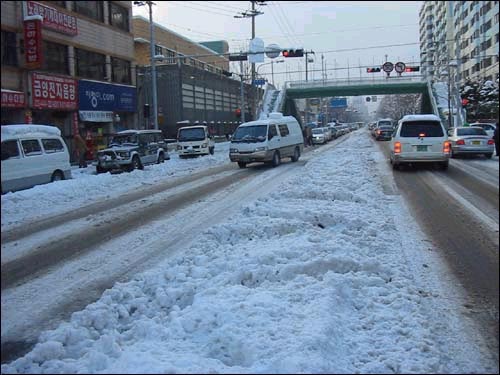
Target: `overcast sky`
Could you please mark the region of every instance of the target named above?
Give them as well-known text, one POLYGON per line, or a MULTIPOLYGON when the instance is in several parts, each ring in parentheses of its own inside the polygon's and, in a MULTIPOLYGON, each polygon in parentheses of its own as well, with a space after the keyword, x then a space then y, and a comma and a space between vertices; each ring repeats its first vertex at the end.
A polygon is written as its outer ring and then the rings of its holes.
MULTIPOLYGON (((263 39, 265 45, 276 44, 283 48, 298 47, 315 52, 315 62, 308 66, 309 73, 308 79, 321 79, 322 55, 325 62, 329 78, 351 77, 367 76, 366 66, 380 66, 385 60, 385 54, 390 62, 419 62, 419 38, 418 15, 422 1, 385 2, 381 1, 267 1, 265 6, 255 8, 265 13, 256 17, 256 37, 263 39)), ((153 21, 195 41, 226 40, 229 44, 230 51, 247 50, 252 33, 251 18, 235 18, 234 16, 251 9, 251 1, 170 1, 157 3, 153 7, 153 21)), ((273 64, 275 81, 305 79, 305 58, 288 58, 286 63, 273 64)), ((148 7, 133 6, 133 14, 149 18, 148 7)), ((268 73, 270 78, 271 65, 267 64, 257 71, 261 73, 268 73)), ((239 67, 234 63, 233 71, 239 67)), ((272 61, 266 57, 266 63, 272 61)), ((282 59, 281 56, 273 61, 282 59)))

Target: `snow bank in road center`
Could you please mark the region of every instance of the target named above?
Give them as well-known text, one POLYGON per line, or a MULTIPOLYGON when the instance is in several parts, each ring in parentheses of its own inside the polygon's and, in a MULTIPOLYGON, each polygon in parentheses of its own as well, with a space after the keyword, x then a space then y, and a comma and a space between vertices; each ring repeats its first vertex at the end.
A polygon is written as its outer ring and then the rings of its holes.
MULTIPOLYGON (((116 285, 104 293, 101 299, 84 310, 73 314, 71 320, 52 331, 45 332, 34 349, 24 357, 2 367, 2 373, 20 372, 54 373, 305 373, 493 373, 497 369, 481 356, 482 344, 468 331, 457 300, 458 292, 426 283, 427 277, 419 278, 410 258, 429 257, 428 246, 412 224, 402 230, 392 214, 407 215, 399 196, 384 196, 374 156, 378 151, 364 132, 313 159, 296 175, 281 184, 280 188, 266 198, 250 202, 228 221, 210 228, 200 235, 193 246, 129 282, 116 285)), ((438 262, 427 259, 429 273, 443 274, 438 262)), ((399 221, 412 222, 406 215, 399 221)))

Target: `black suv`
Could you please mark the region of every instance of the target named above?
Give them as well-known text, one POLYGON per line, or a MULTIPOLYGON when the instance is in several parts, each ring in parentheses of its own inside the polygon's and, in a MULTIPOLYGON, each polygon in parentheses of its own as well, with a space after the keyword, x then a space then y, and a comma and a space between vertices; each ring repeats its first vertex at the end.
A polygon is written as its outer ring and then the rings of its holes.
POLYGON ((93 163, 96 167, 97 174, 113 170, 122 170, 131 171, 135 169, 143 169, 144 165, 157 163, 161 163, 170 158, 161 130, 125 130, 118 133, 112 137, 108 148, 101 150, 97 153, 97 160, 93 163))

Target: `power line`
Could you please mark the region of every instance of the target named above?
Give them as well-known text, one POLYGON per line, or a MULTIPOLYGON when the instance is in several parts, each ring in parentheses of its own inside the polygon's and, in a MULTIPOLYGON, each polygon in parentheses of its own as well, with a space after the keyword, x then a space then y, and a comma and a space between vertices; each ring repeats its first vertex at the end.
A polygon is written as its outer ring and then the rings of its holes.
MULTIPOLYGON (((176 3, 176 5, 180 5, 185 7, 203 12, 206 12, 219 15, 226 16, 230 17, 232 15, 228 14, 225 14, 211 11, 206 9, 202 9, 194 7, 189 7, 191 6, 186 5, 184 1, 179 1, 174 3, 176 3)), ((172 1, 173 3, 175 2, 173 1, 172 1)))

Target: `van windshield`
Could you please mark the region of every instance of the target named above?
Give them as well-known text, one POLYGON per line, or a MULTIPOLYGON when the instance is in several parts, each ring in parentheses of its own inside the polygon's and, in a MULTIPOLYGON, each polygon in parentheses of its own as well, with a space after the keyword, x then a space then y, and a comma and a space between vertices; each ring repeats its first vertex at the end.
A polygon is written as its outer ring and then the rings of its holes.
POLYGON ((232 142, 249 142, 247 143, 256 142, 263 142, 266 140, 267 132, 267 125, 257 125, 253 126, 248 126, 238 127, 232 137, 232 142))
POLYGON ((178 136, 178 141, 200 141, 205 139, 205 132, 203 128, 193 128, 189 129, 179 129, 178 136))
POLYGON ((130 145, 134 145, 138 144, 137 135, 135 134, 119 134, 121 135, 116 135, 112 137, 111 141, 109 142, 109 146, 115 146, 130 145))
POLYGON ((426 137, 444 137, 443 129, 439 121, 409 121, 403 123, 401 128, 400 135, 402 137, 419 137, 422 133, 426 137))

